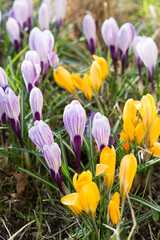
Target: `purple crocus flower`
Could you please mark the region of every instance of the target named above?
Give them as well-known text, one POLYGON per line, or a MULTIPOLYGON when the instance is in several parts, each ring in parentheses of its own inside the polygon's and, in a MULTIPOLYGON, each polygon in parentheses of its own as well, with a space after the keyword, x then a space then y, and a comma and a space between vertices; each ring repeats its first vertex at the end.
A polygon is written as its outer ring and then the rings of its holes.
POLYGON ((51 174, 53 178, 57 184, 61 192, 63 193, 62 184, 63 180, 62 180, 61 163, 61 151, 57 143, 54 143, 50 145, 44 145, 43 150, 43 154, 47 164, 51 172, 51 174))
POLYGON ((144 64, 146 66, 149 77, 150 83, 151 81, 152 90, 154 93, 154 85, 153 81, 154 77, 155 68, 157 60, 158 54, 157 46, 156 45, 152 38, 148 37, 149 38, 144 39, 144 41, 139 42, 137 45, 137 51, 138 55, 144 64))
POLYGON ((65 17, 66 11, 66 7, 67 3, 66 0, 55 0, 55 13, 56 27, 58 31, 59 29, 62 25, 65 17))
POLYGON ((52 52, 47 55, 49 64, 51 65, 49 66, 53 66, 55 72, 56 70, 57 72, 57 67, 59 64, 59 59, 56 53, 57 52, 52 51, 54 52, 52 52))
POLYGON ((96 113, 93 119, 92 134, 97 144, 98 150, 98 151, 102 150, 106 145, 107 147, 109 143, 110 129, 110 125, 108 120, 103 114, 102 116, 99 112, 97 113, 96 113))
POLYGON ((36 146, 40 148, 41 151, 43 151, 44 144, 45 145, 50 145, 54 143, 54 140, 52 132, 50 128, 45 122, 41 120, 39 122, 38 120, 34 122, 34 126, 29 129, 29 136, 32 141, 36 146))
POLYGON ((3 68, 1 66, 0 68, 0 85, 1 87, 5 87, 8 83, 7 76, 3 68))
POLYGON ((29 8, 28 4, 26 0, 15 0, 13 4, 13 7, 14 17, 17 21, 18 22, 21 29, 24 29, 26 27, 28 19, 30 14, 29 12, 29 8))
MULTIPOLYGON (((0 86, 0 126, 2 126, 2 124, 6 124, 7 120, 7 118, 3 104, 4 92, 3 88, 0 86)), ((2 129, 3 144, 5 145, 5 129, 2 129)))
POLYGON ((37 64, 33 65, 31 61, 25 60, 22 62, 21 69, 24 81, 26 85, 26 89, 27 87, 29 94, 31 90, 34 86, 38 86, 40 73, 41 71, 40 65, 37 64))
POLYGON ((21 135, 21 131, 20 114, 20 109, 19 98, 18 98, 10 87, 6 87, 4 94, 3 100, 3 104, 5 111, 5 112, 8 117, 10 121, 11 126, 13 130, 17 136, 22 147, 24 147, 21 135))
POLYGON ((51 7, 49 3, 50 2, 44 1, 43 1, 39 9, 38 14, 38 19, 40 27, 41 30, 45 30, 49 29, 50 22, 51 20, 51 7))
POLYGON ((63 115, 63 120, 66 130, 68 133, 70 137, 71 146, 76 155, 78 168, 78 172, 81 173, 81 168, 80 159, 81 149, 83 141, 83 135, 85 127, 86 121, 86 114, 84 109, 81 105, 77 100, 73 100, 72 102, 65 107, 63 115))
POLYGON ((142 82, 142 77, 141 72, 143 65, 143 63, 139 55, 138 54, 137 49, 137 45, 139 42, 143 42, 147 37, 143 36, 135 36, 134 40, 133 41, 133 49, 136 61, 136 65, 137 63, 140 78, 140 82, 142 82))
POLYGON ((135 35, 135 31, 134 26, 130 23, 126 23, 122 25, 119 31, 118 42, 119 47, 120 51, 120 55, 122 66, 122 74, 124 74, 125 65, 128 57, 128 52, 131 45, 133 41, 135 35))
MULTIPOLYGON (((49 63, 48 58, 48 53, 49 55, 52 51, 54 44, 54 38, 52 34, 49 30, 42 31, 36 27, 31 30, 29 38, 29 42, 30 50, 35 50, 39 55, 41 62, 41 67, 42 71, 45 71, 45 68, 48 67, 49 63)), ((48 71, 48 68, 47 69, 48 71)))
POLYGON ((25 60, 28 60, 29 61, 34 65, 38 64, 40 67, 40 58, 37 52, 33 50, 31 51, 32 50, 28 51, 27 51, 25 55, 25 60))
POLYGON ((83 28, 84 34, 87 39, 89 49, 92 54, 96 53, 95 52, 96 44, 96 26, 95 21, 91 15, 87 14, 83 19, 83 28))
POLYGON ((16 50, 18 50, 20 43, 20 29, 18 24, 16 20, 15 19, 10 17, 7 21, 6 24, 6 29, 10 39, 16 50))
POLYGON ((31 90, 30 94, 30 98, 29 99, 32 112, 34 121, 38 120, 42 120, 42 113, 43 101, 43 97, 42 93, 40 89, 36 87, 35 87, 31 90))
POLYGON ((109 51, 111 52, 111 56, 112 58, 115 70, 116 72, 117 70, 117 66, 118 50, 118 38, 119 28, 117 23, 114 18, 110 18, 104 21, 104 23, 102 25, 101 30, 102 36, 104 41, 108 47, 109 51))

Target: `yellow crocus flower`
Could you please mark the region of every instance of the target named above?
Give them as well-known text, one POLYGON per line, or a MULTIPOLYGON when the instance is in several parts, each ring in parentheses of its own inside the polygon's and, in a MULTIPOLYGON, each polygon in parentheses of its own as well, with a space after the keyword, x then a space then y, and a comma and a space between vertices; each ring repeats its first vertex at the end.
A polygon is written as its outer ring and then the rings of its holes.
POLYGON ((74 174, 73 179, 73 184, 77 192, 80 192, 81 188, 85 185, 92 182, 92 173, 88 170, 83 172, 79 175, 79 177, 77 173, 74 174))
POLYGON ((89 78, 88 74, 85 74, 82 80, 82 89, 81 89, 85 96, 90 102, 92 97, 93 96, 93 92, 91 82, 90 76, 89 78))
POLYGON ((82 213, 83 208, 81 204, 79 193, 73 193, 69 194, 65 196, 62 199, 61 197, 61 202, 65 205, 67 205, 74 213, 76 215, 79 217, 83 214, 82 213))
POLYGON ((154 142, 151 148, 152 149, 148 149, 149 153, 152 154, 153 154, 153 156, 157 158, 160 157, 160 143, 159 142, 155 142, 155 144, 154 142))
POLYGON ((120 166, 120 171, 119 175, 120 183, 120 192, 123 199, 127 197, 126 196, 130 191, 132 184, 134 178, 136 173, 137 167, 137 161, 134 155, 132 154, 128 155, 125 155, 122 160, 120 166))
POLYGON ((102 74, 102 80, 103 82, 106 78, 108 74, 109 70, 108 64, 105 58, 97 56, 98 55, 92 55, 93 59, 97 61, 99 64, 101 68, 102 74))
POLYGON ((127 135, 122 131, 120 134, 120 142, 125 142, 123 141, 127 140, 123 145, 124 149, 128 152, 130 151, 130 147, 129 142, 127 139, 128 139, 127 135))
POLYGON ((119 211, 120 199, 119 194, 117 191, 112 197, 109 203, 109 212, 110 218, 113 224, 113 225, 117 225, 118 224, 118 220, 120 220, 120 209, 119 211))
POLYGON ((95 91, 98 92, 102 83, 102 73, 101 68, 98 62, 97 61, 93 61, 93 62, 90 69, 91 83, 95 91))
POLYGON ((72 82, 73 80, 73 85, 77 88, 82 91, 82 80, 80 75, 71 74, 72 82))
POLYGON ((97 164, 96 171, 96 176, 102 174, 106 173, 106 176, 104 176, 104 180, 107 187, 107 188, 111 188, 113 184, 114 178, 115 169, 116 159, 116 155, 115 150, 113 146, 112 145, 110 149, 107 145, 102 151, 100 155, 100 164, 97 164))
POLYGON ((53 71, 53 74, 55 82, 61 87, 67 90, 68 92, 73 93, 74 93, 74 87, 71 75, 68 70, 67 71, 64 67, 60 66, 57 69, 57 71, 53 71))

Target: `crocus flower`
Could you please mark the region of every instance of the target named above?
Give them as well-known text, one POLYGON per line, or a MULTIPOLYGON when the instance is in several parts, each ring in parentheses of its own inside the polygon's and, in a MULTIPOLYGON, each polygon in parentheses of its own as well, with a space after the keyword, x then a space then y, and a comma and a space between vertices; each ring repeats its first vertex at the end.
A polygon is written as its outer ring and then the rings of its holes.
POLYGON ((81 173, 81 169, 80 158, 81 149, 83 141, 83 135, 85 127, 86 121, 86 114, 84 109, 78 101, 74 100, 72 102, 65 107, 63 115, 63 120, 66 130, 68 133, 70 137, 70 140, 72 148, 74 151, 77 159, 78 171, 80 173, 81 173))
POLYGON ((107 187, 109 190, 112 187, 114 179, 115 168, 116 160, 116 155, 115 150, 113 146, 110 149, 107 145, 102 151, 100 155, 100 164, 97 164, 96 171, 96 176, 102 174, 106 174, 106 176, 104 176, 104 180, 107 187))
POLYGON ((30 98, 29 99, 32 112, 34 121, 39 120, 43 119, 42 118, 42 113, 43 101, 43 97, 42 93, 40 89, 36 87, 35 87, 31 90, 30 94, 30 98))
POLYGON ((106 78, 108 74, 109 70, 108 64, 105 58, 97 56, 98 55, 94 55, 92 56, 95 61, 97 61, 100 66, 102 74, 102 80, 103 82, 106 78))
POLYGON ((149 77, 150 83, 151 81, 152 90, 154 93, 154 83, 153 83, 155 68, 156 64, 158 55, 158 51, 157 47, 155 43, 152 39, 153 38, 147 37, 149 38, 144 39, 144 41, 139 42, 137 45, 137 51, 138 55, 144 64, 146 66, 149 77))
POLYGON ((65 205, 67 205, 73 212, 76 216, 80 217, 82 214, 83 208, 81 202, 81 201, 79 193, 73 193, 69 194, 65 196, 62 199, 61 197, 61 202, 65 205))
POLYGON ((92 182, 92 173, 88 170, 85 172, 86 171, 82 172, 78 177, 78 174, 76 173, 74 174, 73 179, 73 184, 75 188, 76 191, 79 192, 80 192, 81 188, 85 185, 92 182))
MULTIPOLYGON (((7 118, 3 104, 4 92, 3 88, 0 86, 0 127, 2 124, 6 124, 7 120, 7 118)), ((5 145, 5 129, 2 129, 3 144, 5 145)))
POLYGON ((128 52, 131 45, 133 41, 135 35, 135 31, 134 26, 130 23, 126 23, 122 25, 119 31, 118 42, 119 47, 120 51, 120 55, 122 66, 122 74, 124 74, 125 65, 128 57, 128 52))
POLYGON ((0 68, 0 86, 2 87, 6 87, 4 86, 8 84, 7 76, 3 68, 1 66, 0 68))
POLYGON ((16 49, 17 51, 20 44, 20 31, 19 26, 16 20, 15 19, 10 17, 7 21, 6 24, 6 29, 10 39, 12 43, 16 49))
POLYGON ((108 47, 108 48, 111 53, 111 55, 113 62, 115 70, 115 71, 117 70, 117 66, 118 50, 118 38, 119 28, 117 23, 114 18, 110 18, 104 21, 104 23, 102 25, 101 30, 102 36, 104 41, 108 47))
POLYGON ((54 44, 54 38, 52 34, 49 30, 42 31, 36 27, 31 30, 29 38, 29 44, 30 50, 36 50, 39 55, 41 62, 41 66, 42 70, 44 70, 46 66, 44 65, 48 65, 48 53, 49 55, 52 51, 54 44))
POLYGON ((55 15, 56 25, 57 31, 62 25, 65 17, 66 11, 67 1, 65 0, 55 0, 55 15))
POLYGON ((50 29, 49 28, 49 27, 51 19, 51 7, 49 2, 47 1, 43 1, 39 9, 38 14, 38 19, 41 31, 42 30, 50 29))
POLYGON ((40 67, 40 58, 38 54, 35 50, 30 50, 26 52, 25 56, 25 60, 29 61, 34 65, 38 64, 40 67))
POLYGON ((86 98, 87 98, 90 102, 93 95, 93 93, 91 79, 88 74, 85 74, 82 80, 82 90, 86 98))
POLYGON ((89 49, 92 54, 96 53, 95 52, 96 44, 96 26, 95 21, 91 15, 87 14, 83 19, 83 28, 84 34, 87 39, 89 49))
POLYGON ((143 63, 137 51, 137 46, 139 42, 143 42, 147 37, 143 36, 135 36, 134 40, 133 41, 133 46, 134 54, 136 61, 136 65, 137 63, 140 78, 140 82, 142 82, 142 79, 141 70, 143 66, 143 63))
POLYGON ((50 145, 44 145, 43 148, 43 154, 49 168, 51 172, 51 174, 53 178, 57 184, 61 192, 63 192, 62 188, 62 184, 63 180, 62 180, 61 163, 61 151, 57 143, 53 143, 50 145))
POLYGON ((103 148, 109 144, 110 129, 110 125, 108 120, 103 114, 102 116, 99 112, 97 113, 96 113, 93 119, 92 134, 95 139, 96 143, 97 143, 98 151, 102 150, 103 148))
POLYGON ((53 52, 48 53, 47 58, 48 56, 48 61, 51 67, 52 65, 53 67, 55 72, 56 70, 57 72, 57 67, 59 64, 59 59, 56 52, 52 51, 53 52))
POLYGON ((80 75, 76 75, 72 73, 71 76, 73 84, 76 88, 82 91, 82 80, 80 75))
POLYGON ((15 0, 13 4, 13 7, 14 17, 17 21, 19 24, 21 29, 24 29, 26 27, 29 16, 30 12, 29 14, 29 7, 27 3, 28 2, 24 0, 18 1, 20 0, 15 0))
POLYGON ((3 99, 3 104, 5 111, 6 114, 10 121, 11 126, 13 130, 17 136, 19 140, 22 147, 24 147, 22 140, 21 133, 20 113, 20 109, 19 98, 18 98, 10 87, 7 87, 5 90, 4 96, 3 99))
POLYGON ((125 155, 122 160, 120 166, 119 178, 120 180, 120 193, 122 198, 125 199, 128 194, 129 194, 132 184, 134 178, 136 173, 137 167, 137 161, 134 155, 132 154, 128 155, 125 155))
POLYGON ((117 192, 115 192, 111 199, 109 203, 109 213, 111 221, 112 221, 113 225, 117 225, 118 224, 118 220, 120 220, 120 209, 119 211, 120 200, 119 193, 117 192))
POLYGON ((39 122, 38 120, 34 122, 34 126, 29 129, 29 136, 32 141, 36 146, 40 148, 41 151, 43 151, 44 144, 45 145, 50 145, 54 143, 54 140, 52 132, 50 128, 45 122, 41 120, 39 122))
POLYGON ((61 87, 67 90, 68 92, 73 93, 74 93, 74 87, 71 75, 68 70, 61 66, 59 66, 56 71, 53 71, 53 74, 55 82, 61 87))
POLYGON ((36 64, 34 65, 31 61, 25 60, 22 62, 21 69, 24 81, 26 85, 26 89, 27 88, 29 93, 30 93, 33 87, 39 85, 36 83, 39 83, 39 78, 41 70, 40 65, 36 64))
POLYGON ((97 61, 93 61, 93 62, 90 69, 91 83, 95 91, 98 92, 101 86, 102 82, 102 71, 100 66, 98 62, 97 61))

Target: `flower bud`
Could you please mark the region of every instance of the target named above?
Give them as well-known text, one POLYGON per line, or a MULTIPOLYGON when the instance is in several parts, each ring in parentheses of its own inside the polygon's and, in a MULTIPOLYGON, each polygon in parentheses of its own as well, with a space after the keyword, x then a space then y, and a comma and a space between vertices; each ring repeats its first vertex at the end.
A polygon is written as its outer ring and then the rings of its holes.
POLYGON ((120 51, 120 56, 122 64, 122 74, 124 74, 125 64, 127 60, 128 56, 128 52, 131 45, 133 41, 135 35, 135 31, 134 26, 130 23, 126 23, 122 25, 119 31, 118 42, 119 47, 120 51))
POLYGON ((52 132, 50 128, 44 121, 40 120, 41 121, 36 121, 34 122, 34 126, 29 129, 29 136, 32 141, 36 146, 40 148, 41 151, 43 151, 44 144, 45 145, 50 145, 54 143, 54 140, 52 132))
POLYGON ((56 25, 57 31, 62 25, 65 17, 66 11, 66 7, 67 3, 66 0, 55 0, 55 15, 56 25))
POLYGON ((35 85, 38 80, 39 82, 39 78, 41 70, 40 66, 37 64, 33 65, 32 62, 28 61, 29 60, 25 60, 22 62, 21 69, 24 81, 26 85, 26 89, 27 87, 29 94, 31 90, 35 85))
POLYGON ((29 99, 32 112, 34 121, 38 120, 42 120, 42 113, 43 101, 43 97, 42 93, 40 89, 36 87, 35 87, 31 90, 30 94, 30 98, 29 99))
POLYGON ((102 75, 102 80, 104 81, 106 78, 108 74, 109 70, 108 64, 105 58, 97 56, 98 55, 94 55, 92 56, 95 61, 97 61, 101 69, 102 75))
POLYGON ((89 78, 88 74, 85 74, 82 80, 82 89, 81 89, 83 92, 86 98, 87 98, 90 102, 93 95, 92 85, 90 77, 89 78))
POLYGON ((38 19, 41 31, 42 30, 50 29, 49 28, 51 17, 51 7, 49 3, 49 2, 44 1, 41 5, 38 12, 38 19))
POLYGON ((95 52, 96 44, 96 26, 95 21, 91 15, 87 14, 83 19, 83 28, 84 34, 87 39, 89 49, 92 54, 96 53, 95 52))
POLYGON ((144 64, 147 69, 147 70, 152 87, 152 91, 154 92, 154 83, 153 83, 155 68, 156 64, 158 55, 158 52, 157 47, 155 43, 152 39, 153 38, 147 37, 149 38, 144 38, 142 42, 141 40, 137 45, 137 50, 138 56, 139 56, 141 60, 144 64))
POLYGON ((13 7, 14 17, 17 21, 19 24, 21 29, 24 29, 26 26, 26 24, 30 14, 29 11, 29 7, 27 1, 23 0, 19 1, 20 0, 15 0, 13 4, 13 7))
POLYGON ((0 69, 0 86, 3 87, 8 84, 7 76, 3 68, 1 66, 0 69))
POLYGON ((97 113, 96 113, 93 119, 92 134, 95 139, 96 143, 97 143, 98 151, 102 150, 103 148, 109 144, 110 129, 110 125, 108 120, 103 114, 102 116, 99 112, 97 113))
POLYGON ((86 114, 84 109, 78 101, 74 100, 72 102, 65 107, 63 115, 63 120, 66 130, 68 133, 70 137, 70 140, 72 148, 74 151, 77 159, 78 171, 80 174, 81 172, 80 157, 81 149, 83 141, 83 135, 85 127, 86 121, 86 114))
POLYGON ((7 21, 6 24, 6 29, 10 39, 15 48, 18 49, 18 48, 20 44, 20 31, 19 26, 16 20, 15 19, 10 17, 7 21))
POLYGON ((96 92, 98 92, 101 86, 102 82, 102 71, 100 66, 98 62, 97 61, 93 61, 93 62, 90 69, 91 83, 96 92))
POLYGON ((3 124, 5 124, 7 119, 6 120, 6 115, 5 110, 3 105, 3 101, 4 95, 5 94, 3 89, 0 85, 0 125, 3 124))
POLYGON ((119 194, 117 191, 112 197, 109 203, 109 213, 111 220, 113 224, 113 225, 117 225, 118 224, 118 220, 120 220, 120 209, 119 211, 120 199, 119 194))
POLYGON ((118 50, 118 38, 119 28, 117 23, 114 18, 110 18, 104 21, 104 23, 102 25, 101 30, 102 36, 104 41, 108 47, 108 48, 111 53, 111 55, 115 69, 115 71, 117 70, 117 66, 118 50))
POLYGON ((49 168, 51 172, 51 174, 53 178, 57 184, 61 192, 62 192, 62 180, 61 163, 61 151, 57 143, 53 143, 50 145, 44 145, 43 150, 43 154, 49 168))
POLYGON ((37 52, 33 50, 31 51, 32 50, 28 51, 27 51, 25 55, 25 60, 30 61, 33 65, 38 64, 40 67, 40 60, 39 56, 37 52))

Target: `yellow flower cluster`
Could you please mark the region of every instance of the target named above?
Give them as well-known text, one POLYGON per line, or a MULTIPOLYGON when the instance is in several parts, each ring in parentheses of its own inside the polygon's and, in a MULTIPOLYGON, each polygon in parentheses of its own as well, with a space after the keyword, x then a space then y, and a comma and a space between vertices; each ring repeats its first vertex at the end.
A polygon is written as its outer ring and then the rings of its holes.
POLYGON ((123 130, 120 135, 121 136, 121 140, 122 142, 126 140, 127 140, 123 146, 128 152, 130 151, 130 147, 129 143, 133 143, 136 137, 138 145, 142 144, 146 146, 148 148, 150 148, 150 152, 160 156, 160 145, 157 141, 160 134, 160 118, 157 114, 157 110, 155 104, 154 98, 149 94, 146 95, 141 98, 141 101, 136 101, 133 99, 128 99, 126 103, 125 104, 123 111, 123 130))
POLYGON ((82 172, 78 178, 77 172, 73 177, 73 184, 77 192, 76 193, 72 193, 65 196, 61 199, 61 202, 65 205, 69 206, 72 211, 78 216, 81 216, 83 211, 87 213, 89 217, 93 219, 96 211, 96 209, 100 199, 99 191, 97 185, 93 182, 92 181, 92 174, 89 170, 86 172, 82 172))
POLYGON ((86 73, 83 77, 82 79, 80 75, 75 75, 70 73, 68 70, 61 66, 58 67, 56 71, 53 71, 53 73, 54 79, 59 86, 65 89, 70 93, 74 93, 75 89, 75 87, 82 91, 87 99, 88 99, 90 102, 93 95, 93 93, 92 86, 96 92, 98 92, 102 83, 106 78, 108 74, 109 70, 107 62, 104 58, 93 55, 93 59, 94 59, 90 68, 90 76, 86 73))

